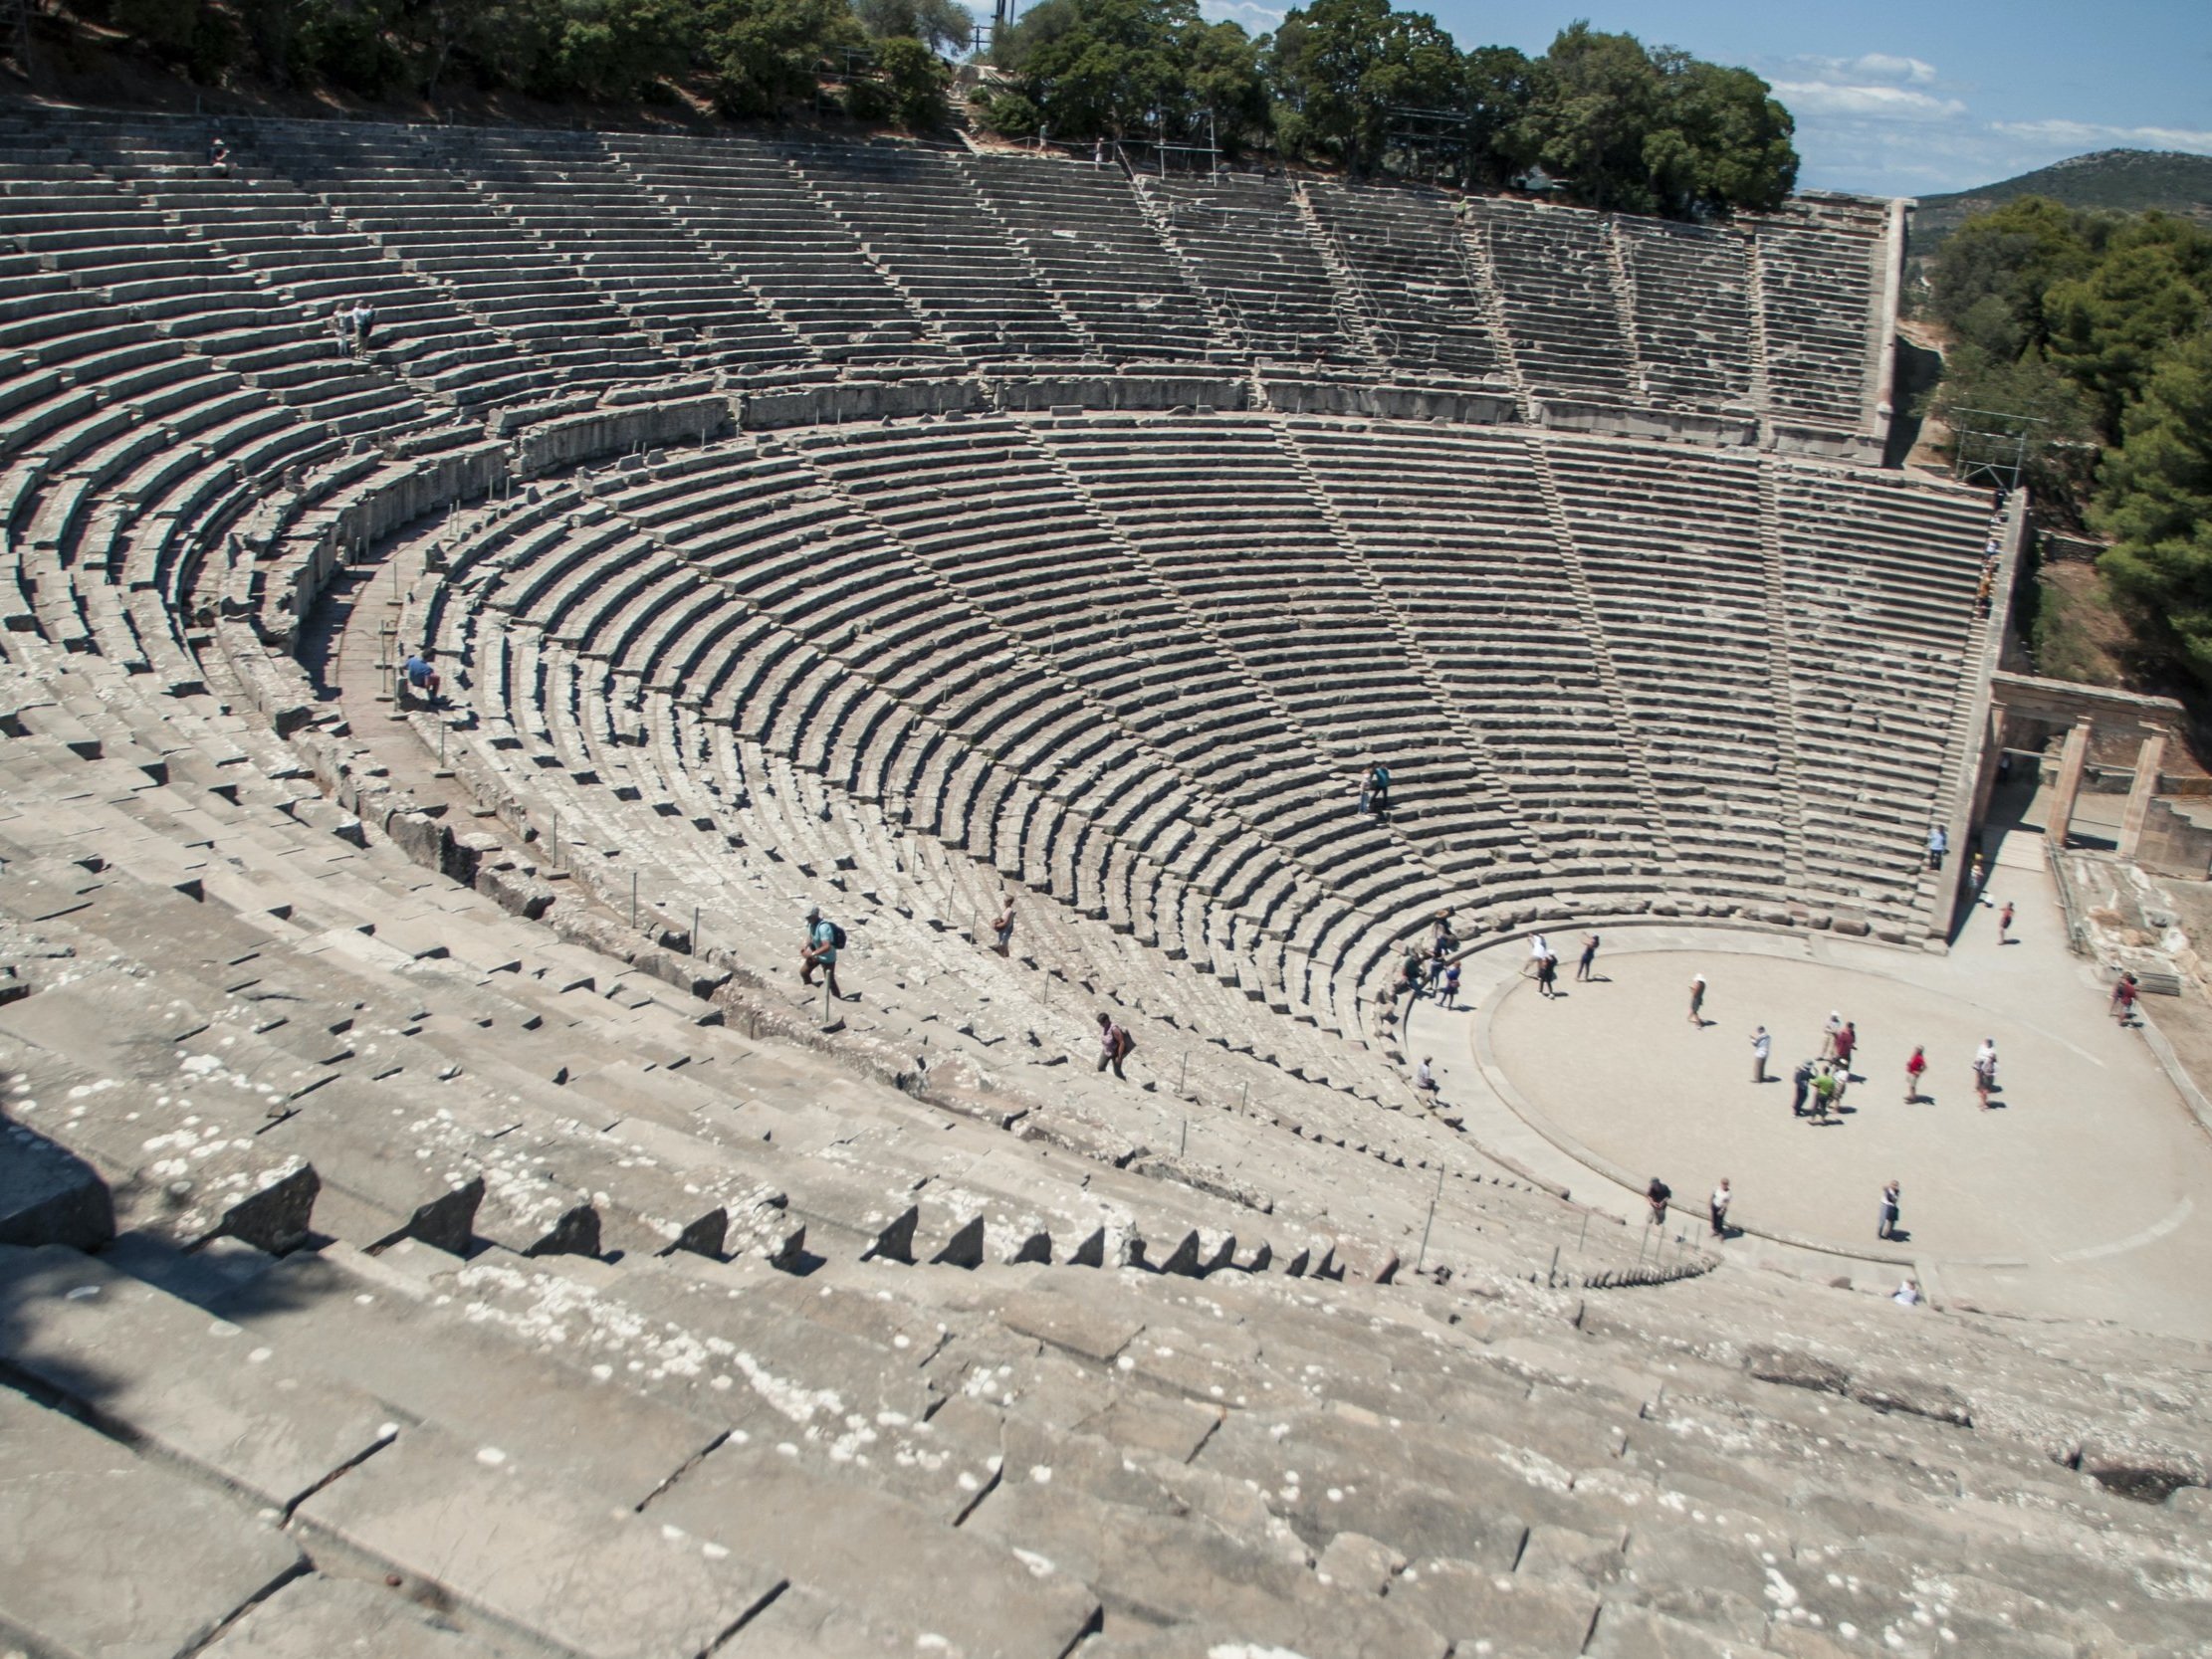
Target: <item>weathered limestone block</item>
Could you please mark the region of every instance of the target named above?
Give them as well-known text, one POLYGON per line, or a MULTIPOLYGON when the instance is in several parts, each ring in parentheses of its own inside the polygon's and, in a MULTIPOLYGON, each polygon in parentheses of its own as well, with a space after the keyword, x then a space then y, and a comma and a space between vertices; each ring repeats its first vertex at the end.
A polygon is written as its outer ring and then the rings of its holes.
POLYGON ((222 1622, 298 1570, 300 1555, 292 1540, 252 1516, 244 1506, 140 1457, 113 1441, 7 1388, 0 1393, 0 1629, 27 1641, 30 1651, 76 1659, 169 1659, 202 1643, 222 1622))
POLYGON ((595 1659, 652 1659, 707 1651, 781 1588, 781 1575, 651 1517, 641 1517, 595 1493, 528 1475, 495 1446, 478 1446, 420 1426, 310 1498, 296 1514, 296 1525, 325 1547, 400 1576, 406 1589, 450 1598, 541 1643, 595 1659))
POLYGON ((204 1652, 204 1659, 502 1659, 497 1650, 471 1635, 464 1634, 394 1590, 351 1579, 313 1574, 296 1579, 250 1611, 204 1652))
POLYGON ((109 1190, 96 1169, 70 1151, 20 1124, 0 1121, 0 1244, 21 1245, 59 1244, 86 1250, 97 1249, 114 1235, 113 1209, 109 1190))

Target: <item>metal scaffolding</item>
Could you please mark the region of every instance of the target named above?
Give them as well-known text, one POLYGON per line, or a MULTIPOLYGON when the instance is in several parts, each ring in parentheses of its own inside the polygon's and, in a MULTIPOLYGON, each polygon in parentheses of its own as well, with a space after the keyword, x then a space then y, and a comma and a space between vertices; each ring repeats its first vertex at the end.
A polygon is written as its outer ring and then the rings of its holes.
POLYGON ((1949 411, 1953 445, 1953 477, 1961 483, 1988 485, 2012 492, 2018 488, 2032 447, 2039 441, 2033 428, 2050 426, 2049 420, 2006 412, 1961 408, 1949 411), (1962 419, 1973 422, 1972 426, 1959 424, 1962 419))

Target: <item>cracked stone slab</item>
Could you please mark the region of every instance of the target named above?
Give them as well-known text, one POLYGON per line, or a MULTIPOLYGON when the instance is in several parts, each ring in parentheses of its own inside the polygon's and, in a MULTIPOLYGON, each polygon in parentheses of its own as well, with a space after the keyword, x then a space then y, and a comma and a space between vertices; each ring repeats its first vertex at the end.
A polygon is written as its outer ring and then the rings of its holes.
POLYGON ((397 1429, 389 1408, 351 1386, 320 1376, 239 1326, 70 1250, 0 1248, 0 1369, 29 1380, 86 1414, 218 1479, 259 1501, 283 1509, 387 1439, 397 1429))
POLYGON ((0 1648, 20 1642, 31 1652, 60 1659, 170 1659, 206 1640, 224 1620, 298 1571, 302 1559, 295 1544, 237 1502, 140 1457, 115 1442, 11 1391, 0 1391, 0 1648))
POLYGON ((783 1576, 722 1546, 558 1481, 531 1478, 498 1450, 419 1426, 313 1496, 296 1511, 296 1524, 311 1539, 379 1572, 397 1573, 408 1590, 440 1594, 539 1643, 591 1659, 651 1659, 709 1651, 782 1588, 783 1576))

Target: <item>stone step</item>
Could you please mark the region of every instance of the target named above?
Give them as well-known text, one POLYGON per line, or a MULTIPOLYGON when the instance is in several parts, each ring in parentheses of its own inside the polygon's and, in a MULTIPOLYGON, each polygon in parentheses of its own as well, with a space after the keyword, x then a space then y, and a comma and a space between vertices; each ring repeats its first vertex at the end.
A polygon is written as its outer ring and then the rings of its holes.
POLYGON ((31 1652, 87 1659, 153 1659, 197 1651, 224 1623, 296 1574, 304 1564, 296 1543, 231 1497, 193 1483, 62 1414, 0 1387, 0 1481, 10 1496, 0 1507, 0 1628, 31 1652))
POLYGON ((585 1659, 651 1659, 711 1651, 782 1589, 783 1577, 708 1536, 694 1536, 606 1501, 604 1492, 568 1486, 494 1446, 425 1426, 410 1426, 387 1448, 314 1495, 296 1511, 295 1526, 318 1550, 397 1579, 402 1592, 455 1605, 523 1643, 585 1659))

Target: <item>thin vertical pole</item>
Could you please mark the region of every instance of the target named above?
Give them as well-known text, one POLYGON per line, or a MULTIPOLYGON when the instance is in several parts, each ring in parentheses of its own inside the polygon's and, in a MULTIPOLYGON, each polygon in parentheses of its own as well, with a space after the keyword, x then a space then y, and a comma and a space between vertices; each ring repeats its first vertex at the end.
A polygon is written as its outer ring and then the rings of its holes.
POLYGON ((1183 1053, 1177 1095, 1184 1096, 1187 1092, 1187 1085, 1189 1052, 1187 1048, 1183 1053))
POLYGON ((1438 1206, 1440 1201, 1440 1195, 1444 1174, 1443 1166, 1439 1163, 1437 1186, 1429 1206, 1420 1248, 1418 1252, 1416 1274, 1420 1273, 1425 1265, 1426 1251, 1438 1206))
POLYGON ((633 869, 630 914, 630 926, 634 932, 637 925, 638 909, 638 874, 633 869))
POLYGON ((702 949, 702 943, 700 924, 700 908, 694 905, 694 923, 691 934, 691 943, 692 953, 696 956, 700 954, 702 949))

